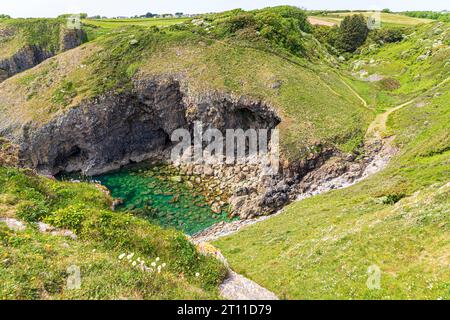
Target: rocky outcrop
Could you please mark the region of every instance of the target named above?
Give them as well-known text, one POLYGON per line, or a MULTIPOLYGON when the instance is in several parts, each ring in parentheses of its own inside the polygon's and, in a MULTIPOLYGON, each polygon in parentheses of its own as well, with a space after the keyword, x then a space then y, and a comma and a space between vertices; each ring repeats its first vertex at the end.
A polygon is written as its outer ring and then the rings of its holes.
POLYGON ((53 53, 46 51, 39 47, 34 45, 30 45, 25 47, 21 49, 11 57, 0 61, 0 81, 3 81, 12 76, 18 73, 22 72, 35 66, 45 60, 53 56, 53 53))
MULTIPOLYGON (((339 155, 333 156, 316 168, 307 173, 300 181, 292 185, 288 193, 290 201, 299 201, 329 191, 348 187, 384 169, 397 150, 392 144, 393 136, 382 141, 377 141, 366 143, 365 148, 366 152, 364 157, 357 159, 350 155, 339 155)), ((273 214, 260 216, 229 222, 220 222, 192 236, 193 243, 200 243, 211 242, 223 237, 233 234, 246 227, 266 220, 277 215, 282 214, 284 208, 273 214)))
MULTIPOLYGON (((27 45, 19 50, 10 57, 2 60, 0 60, 0 82, 1 82, 14 75, 34 67, 42 62, 58 53, 59 52, 50 51, 35 45, 27 45)), ((84 31, 80 29, 76 29, 72 30, 68 29, 61 29, 59 49, 60 52, 72 49, 82 44, 86 36, 84 31)))
POLYGON ((54 175, 61 172, 82 172, 88 175, 98 174, 118 168, 124 165, 149 159, 167 160, 172 144, 170 138, 173 131, 181 127, 192 131, 194 121, 202 121, 221 130, 238 127, 243 129, 254 128, 274 128, 280 120, 273 110, 262 102, 216 92, 201 96, 191 97, 181 89, 180 82, 171 78, 160 78, 137 82, 134 91, 126 94, 102 96, 85 102, 43 125, 31 123, 24 125, 18 130, 12 130, 18 128, 0 128, 0 134, 6 135, 20 146, 19 158, 22 165, 36 169, 41 173, 54 175), (12 137, 10 132, 20 132, 12 137))
POLYGON ((66 51, 77 47, 86 41, 86 33, 81 29, 70 29, 62 28, 60 34, 60 43, 59 48, 60 52, 66 51))

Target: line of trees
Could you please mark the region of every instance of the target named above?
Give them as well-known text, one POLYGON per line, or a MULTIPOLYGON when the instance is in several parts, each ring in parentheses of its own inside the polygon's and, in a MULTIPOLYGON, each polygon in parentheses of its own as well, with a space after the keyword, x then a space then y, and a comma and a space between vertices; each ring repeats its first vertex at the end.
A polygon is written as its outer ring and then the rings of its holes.
MULTIPOLYGON (((174 18, 179 18, 187 16, 191 16, 192 15, 187 15, 182 12, 177 12, 174 14, 167 13, 165 14, 154 14, 156 13, 147 12, 146 14, 140 15, 136 15, 129 17, 114 17, 117 18, 130 18, 134 19, 147 18, 171 18, 176 17, 174 18)), ((108 19, 108 17, 97 15, 95 15, 88 18, 92 19, 108 19)))
POLYGON ((430 11, 407 11, 401 13, 404 14, 404 15, 417 18, 421 18, 437 20, 445 22, 450 22, 450 12, 446 12, 446 11, 442 12, 430 11))

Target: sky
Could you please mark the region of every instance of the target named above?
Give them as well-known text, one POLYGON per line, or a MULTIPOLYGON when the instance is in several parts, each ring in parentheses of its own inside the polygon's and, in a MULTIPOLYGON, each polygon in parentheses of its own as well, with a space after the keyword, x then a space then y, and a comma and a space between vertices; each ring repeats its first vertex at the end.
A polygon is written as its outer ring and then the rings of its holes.
POLYGON ((98 15, 111 17, 118 16, 131 16, 144 14, 148 12, 157 13, 173 13, 177 12, 192 13, 218 12, 236 8, 253 9, 286 4, 311 9, 327 9, 331 10, 342 9, 379 9, 388 8, 394 11, 417 10, 450 10, 450 0, 328 0, 230 0, 0 0, 0 14, 7 14, 13 17, 55 17, 63 13, 87 13, 91 16, 98 15))

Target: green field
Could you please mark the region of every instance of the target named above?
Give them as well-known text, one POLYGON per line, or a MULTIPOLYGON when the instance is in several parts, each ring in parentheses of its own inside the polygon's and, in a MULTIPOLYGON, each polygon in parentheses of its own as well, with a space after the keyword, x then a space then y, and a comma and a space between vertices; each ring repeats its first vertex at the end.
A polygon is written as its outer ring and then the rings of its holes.
POLYGON ((87 25, 91 25, 103 28, 110 29, 127 26, 133 25, 144 26, 156 26, 160 27, 164 26, 168 26, 181 23, 190 20, 190 18, 140 18, 138 19, 84 19, 82 22, 87 25))
MULTIPOLYGON (((386 13, 382 12, 384 13, 380 13, 381 17, 381 22, 382 26, 391 27, 395 26, 398 27, 411 26, 423 23, 429 23, 433 21, 429 19, 423 19, 410 17, 400 14, 386 13)), ((339 25, 342 20, 346 16, 357 14, 362 14, 366 17, 369 17, 373 15, 373 12, 346 12, 344 13, 330 12, 326 15, 311 16, 317 19, 325 21, 334 23, 339 25)))
POLYGON ((188 18, 132 18, 128 19, 82 19, 83 28, 87 33, 88 38, 90 42, 91 41, 100 36, 107 34, 113 30, 118 28, 122 28, 131 26, 152 27, 166 27, 178 24, 191 20, 188 18))

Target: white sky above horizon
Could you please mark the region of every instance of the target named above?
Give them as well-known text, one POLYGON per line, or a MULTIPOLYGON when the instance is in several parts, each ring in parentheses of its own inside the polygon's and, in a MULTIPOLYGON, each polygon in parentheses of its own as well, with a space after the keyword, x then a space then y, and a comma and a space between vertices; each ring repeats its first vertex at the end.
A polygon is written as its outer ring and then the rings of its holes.
POLYGON ((365 9, 379 9, 388 8, 394 11, 419 10, 431 10, 435 11, 450 10, 450 0, 430 0, 426 1, 420 0, 335 0, 264 0, 173 0, 169 1, 157 0, 43 0, 0 0, 0 14, 7 14, 13 17, 55 17, 64 13, 87 13, 91 16, 98 15, 112 17, 141 15, 149 12, 162 14, 179 12, 190 13, 197 13, 218 12, 238 8, 249 10, 253 9, 286 4, 305 8, 310 10, 365 9))

